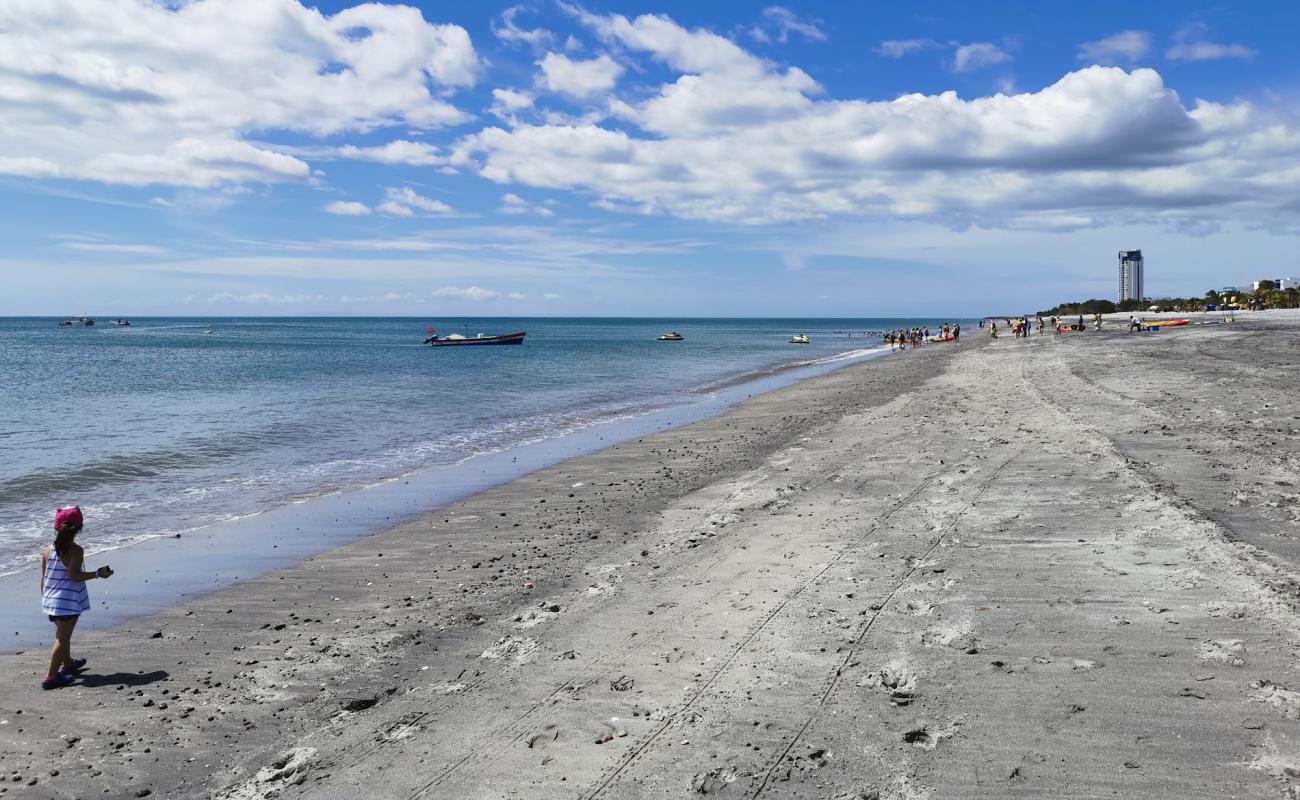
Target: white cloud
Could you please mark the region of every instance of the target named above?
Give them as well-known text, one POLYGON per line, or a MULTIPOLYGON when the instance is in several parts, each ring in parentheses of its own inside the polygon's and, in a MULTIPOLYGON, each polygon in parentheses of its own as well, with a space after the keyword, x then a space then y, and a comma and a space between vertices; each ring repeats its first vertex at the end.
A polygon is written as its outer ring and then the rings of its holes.
POLYGON ((1172 60, 1197 61, 1228 59, 1246 59, 1254 57, 1259 52, 1252 48, 1239 44, 1226 44, 1201 41, 1177 43, 1166 51, 1166 57, 1172 60))
POLYGON ((1092 66, 1067 74, 1050 86, 1031 91, 965 99, 953 92, 903 95, 891 100, 832 99, 802 71, 773 64, 706 30, 683 28, 665 16, 602 16, 566 7, 609 46, 647 55, 675 72, 664 84, 611 100, 612 123, 593 117, 485 129, 459 140, 450 160, 503 185, 584 192, 595 206, 623 212, 753 224, 839 217, 930 221, 956 228, 1048 223, 1089 218, 1100 224, 1140 220, 1162 224, 1190 224, 1189 220, 1234 218, 1281 223, 1294 217, 1294 197, 1300 194, 1300 128, 1291 117, 1246 103, 1186 105, 1154 70, 1092 66))
POLYGON ((428 143, 399 139, 380 146, 362 147, 347 145, 338 148, 337 154, 343 158, 372 161, 388 164, 402 164, 415 166, 438 165, 446 161, 439 154, 438 148, 428 143))
POLYGON ((208 297, 206 301, 209 304, 275 305, 299 305, 309 303, 325 302, 327 299, 324 295, 314 294, 273 295, 266 292, 255 292, 240 294, 221 292, 208 297))
POLYGON ((510 292, 507 296, 510 300, 517 301, 521 301, 526 299, 526 295, 518 292, 510 292))
POLYGON ((454 209, 442 201, 422 196, 409 187, 388 187, 386 191, 386 199, 376 207, 379 212, 393 216, 408 217, 414 216, 414 209, 436 214, 448 214, 453 213, 454 209))
POLYGON ((545 217, 554 217, 554 211, 545 204, 539 205, 531 204, 517 194, 507 192, 502 198, 502 204, 498 209, 501 213, 513 215, 534 214, 545 217))
POLYGON ((371 213, 371 209, 363 203, 352 201, 334 201, 325 206, 324 210, 328 213, 343 216, 363 216, 371 213))
POLYGON ((809 40, 816 41, 825 41, 828 37, 822 28, 820 20, 802 19, 785 7, 773 5, 763 10, 761 24, 751 29, 750 35, 758 41, 766 42, 774 40, 783 44, 788 41, 791 33, 796 33, 809 40), (769 29, 774 32, 769 34, 769 29))
POLYGON ((543 299, 548 300, 554 300, 561 299, 561 295, 557 293, 551 292, 547 292, 542 295, 543 299))
POLYGON ((583 61, 571 59, 563 54, 550 52, 538 63, 542 70, 541 82, 547 89, 569 95, 579 99, 585 99, 613 88, 625 69, 608 56, 603 54, 593 59, 583 61))
POLYGON ((170 254, 167 249, 155 245, 135 244, 123 244, 88 241, 69 241, 61 244, 62 247, 76 251, 123 255, 164 256, 170 254))
POLYGON ((502 41, 511 44, 526 44, 535 48, 540 48, 545 46, 553 40, 553 34, 549 31, 541 28, 533 29, 526 29, 519 27, 515 21, 516 16, 524 10, 521 5, 508 8, 502 12, 500 24, 492 23, 492 32, 502 41))
POLYGON ((1118 63, 1134 63, 1146 57, 1151 51, 1151 36, 1147 31, 1133 30, 1126 30, 1096 41, 1085 43, 1079 46, 1076 57, 1080 60, 1091 63, 1106 65, 1118 63))
POLYGON ((340 302, 346 304, 364 304, 368 305, 397 302, 418 304, 426 302, 425 298, 408 292, 388 292, 381 295, 365 295, 361 296, 345 294, 338 298, 340 302))
POLYGON ((1011 59, 1010 55, 996 45, 988 42, 978 42, 958 46, 954 53, 953 70, 957 72, 965 72, 983 68, 1006 62, 1011 59))
POLYGON ((495 115, 508 120, 515 114, 525 109, 532 107, 534 100, 533 96, 525 92, 508 89, 497 88, 492 91, 494 101, 491 110, 495 115))
POLYGON ((386 200, 376 206, 376 211, 389 216, 404 217, 414 217, 414 212, 411 208, 393 200, 386 200))
POLYGON ((445 286, 434 290, 431 295, 438 298, 450 298, 467 300, 475 302, 482 302, 500 298, 502 293, 475 286, 465 287, 445 286))
POLYGON ((310 171, 304 160, 247 141, 248 134, 287 131, 318 137, 399 125, 428 128, 464 121, 468 117, 441 97, 447 90, 473 84, 481 66, 464 28, 425 22, 418 9, 365 3, 328 16, 295 0, 240 0, 173 3, 82 0, 53 7, 39 0, 13 0, 0 6, 0 125, 6 132, 0 148, 0 172, 33 177, 80 179, 118 184, 206 187, 252 182, 309 180, 310 171))
POLYGON ((873 50, 879 55, 891 58, 900 58, 915 52, 923 50, 943 47, 943 45, 933 39, 924 38, 924 39, 894 40, 883 41, 873 50))

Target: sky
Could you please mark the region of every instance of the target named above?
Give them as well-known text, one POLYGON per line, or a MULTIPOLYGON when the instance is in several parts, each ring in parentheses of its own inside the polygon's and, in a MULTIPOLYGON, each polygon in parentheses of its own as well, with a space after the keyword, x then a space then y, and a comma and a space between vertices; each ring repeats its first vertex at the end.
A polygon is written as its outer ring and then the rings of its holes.
POLYGON ((3 0, 0 14, 0 315, 401 315, 435 319, 462 316, 878 316, 1016 313, 1117 293, 1116 252, 1141 248, 1151 296, 1178 296, 1300 272, 1300 70, 1293 42, 1300 18, 1296 3, 1092 2, 683 2, 369 3, 286 0, 3 0))

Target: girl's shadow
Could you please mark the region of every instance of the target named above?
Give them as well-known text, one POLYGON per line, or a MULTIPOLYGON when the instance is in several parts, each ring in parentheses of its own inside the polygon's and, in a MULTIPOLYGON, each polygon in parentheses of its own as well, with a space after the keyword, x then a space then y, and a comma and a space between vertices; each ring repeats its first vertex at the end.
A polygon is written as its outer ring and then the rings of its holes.
POLYGON ((120 672, 108 674, 82 674, 79 678, 81 685, 90 688, 112 685, 139 686, 147 685, 169 677, 169 673, 161 669, 146 673, 130 673, 120 672))

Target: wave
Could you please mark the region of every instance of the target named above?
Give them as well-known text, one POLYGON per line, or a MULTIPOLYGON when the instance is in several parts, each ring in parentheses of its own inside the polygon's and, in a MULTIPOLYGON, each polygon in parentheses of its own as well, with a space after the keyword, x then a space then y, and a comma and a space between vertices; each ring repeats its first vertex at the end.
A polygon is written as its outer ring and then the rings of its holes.
POLYGON ((304 423, 289 423, 266 428, 187 438, 176 445, 157 449, 123 453, 78 465, 37 470, 0 482, 0 497, 24 497, 58 495, 74 495, 105 486, 125 484, 143 479, 156 478, 180 469, 217 463, 264 449, 270 444, 290 442, 301 436, 310 427, 304 423))

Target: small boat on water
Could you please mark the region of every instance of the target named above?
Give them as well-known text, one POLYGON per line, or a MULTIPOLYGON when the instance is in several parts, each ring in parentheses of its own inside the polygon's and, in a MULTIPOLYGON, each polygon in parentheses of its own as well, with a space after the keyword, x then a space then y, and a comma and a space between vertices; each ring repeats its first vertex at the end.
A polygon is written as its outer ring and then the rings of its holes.
POLYGON ((788 343, 795 344, 810 344, 810 338, 805 334, 792 336, 788 341, 788 343))
POLYGON ((122 327, 129 327, 132 325, 130 321, 126 319, 115 319, 111 321, 115 326, 122 327))
POLYGON ((685 339, 681 334, 675 331, 671 331, 662 334, 656 339, 659 341, 681 341, 685 339))
POLYGON ((67 319, 59 321, 59 327, 90 327, 95 325, 95 320, 86 316, 82 316, 75 319, 67 319))
POLYGON ((468 346, 491 345, 516 345, 522 344, 527 332, 517 332, 508 334, 487 336, 481 333, 473 338, 454 333, 444 337, 434 334, 422 342, 434 346, 468 346))

